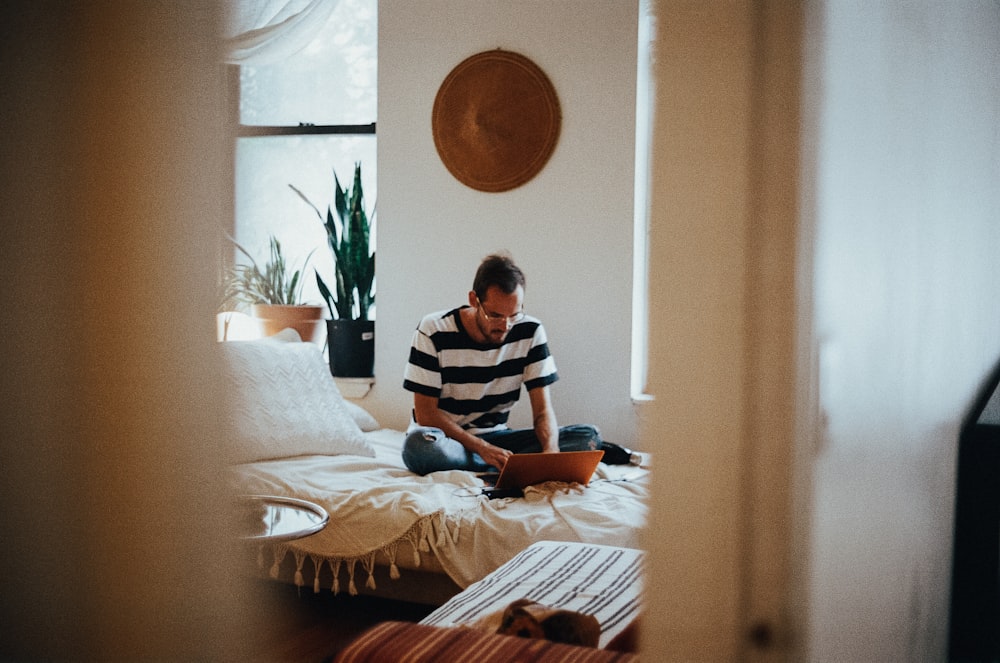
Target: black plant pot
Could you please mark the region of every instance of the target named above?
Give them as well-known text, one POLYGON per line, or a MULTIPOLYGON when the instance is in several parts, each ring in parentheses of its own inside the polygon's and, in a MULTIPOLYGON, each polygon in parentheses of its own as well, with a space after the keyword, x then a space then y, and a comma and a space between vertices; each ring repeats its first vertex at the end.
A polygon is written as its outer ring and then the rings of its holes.
POLYGON ((337 319, 327 321, 330 370, 335 377, 372 377, 374 366, 374 320, 353 320, 337 319))

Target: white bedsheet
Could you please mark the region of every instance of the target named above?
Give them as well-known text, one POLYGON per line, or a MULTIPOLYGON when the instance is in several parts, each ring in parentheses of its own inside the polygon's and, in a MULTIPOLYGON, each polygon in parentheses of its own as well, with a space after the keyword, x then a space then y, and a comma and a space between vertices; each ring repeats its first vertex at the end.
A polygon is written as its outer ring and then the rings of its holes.
MULTIPOLYGON (((422 555, 432 551, 441 567, 461 588, 479 580, 537 540, 572 541, 640 548, 639 536, 646 519, 649 470, 631 466, 608 466, 602 463, 588 487, 551 482, 526 489, 524 498, 490 500, 479 493, 484 483, 469 471, 438 472, 422 477, 405 469, 400 456, 403 432, 383 430, 365 434, 377 452, 374 458, 349 455, 329 456, 306 456, 234 466, 232 488, 239 493, 299 497, 321 505, 331 514, 329 524, 318 533, 303 539, 276 545, 275 569, 287 552, 294 554, 300 573, 307 558, 312 560, 314 569, 328 563, 334 575, 334 591, 339 591, 342 575, 353 594, 357 563, 365 573, 358 579, 374 589, 373 568, 377 554, 384 553, 390 561, 390 576, 398 577, 400 567, 420 567, 422 555)), ((318 573, 311 582, 318 591, 318 573)), ((297 574, 296 580, 305 585, 306 579, 297 574)))

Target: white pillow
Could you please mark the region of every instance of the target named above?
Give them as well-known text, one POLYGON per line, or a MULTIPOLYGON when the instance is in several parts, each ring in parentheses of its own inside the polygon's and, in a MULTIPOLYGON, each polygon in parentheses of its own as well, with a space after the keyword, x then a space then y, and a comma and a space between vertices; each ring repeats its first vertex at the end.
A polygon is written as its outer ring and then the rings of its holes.
MULTIPOLYGON (((350 415, 362 432, 369 432, 378 430, 380 426, 376 419, 366 410, 360 406, 348 400, 341 398, 341 402, 345 407, 350 415)), ((283 342, 301 342, 302 340, 297 331, 291 328, 287 328, 269 337, 269 340, 283 342)))
POLYGON ((272 338, 251 341, 232 341, 219 344, 224 360, 224 379, 230 402, 226 428, 231 454, 230 462, 246 462, 310 454, 350 454, 374 457, 374 451, 364 438, 340 393, 319 348, 314 343, 290 342, 272 338))
POLYGON ((366 410, 360 406, 348 400, 344 400, 343 403, 346 407, 349 413, 362 432, 369 432, 377 430, 380 428, 378 421, 366 410))

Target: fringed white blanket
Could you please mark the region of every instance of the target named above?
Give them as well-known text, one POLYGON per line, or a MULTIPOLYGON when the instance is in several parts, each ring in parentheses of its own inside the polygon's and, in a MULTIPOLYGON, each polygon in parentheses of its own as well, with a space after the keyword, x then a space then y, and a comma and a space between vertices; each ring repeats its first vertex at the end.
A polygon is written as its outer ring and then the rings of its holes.
POLYGON ((289 553, 295 557, 297 585, 306 586, 307 558, 313 589, 319 591, 319 570, 326 564, 333 573, 332 591, 356 593, 359 581, 375 590, 374 566, 378 557, 388 558, 390 578, 399 578, 400 568, 420 568, 429 553, 458 586, 463 588, 479 580, 537 540, 574 541, 639 548, 639 536, 646 519, 649 471, 631 466, 607 466, 602 463, 588 487, 553 482, 526 489, 524 498, 490 500, 480 494, 483 483, 473 472, 459 471, 439 472, 421 477, 404 468, 400 454, 403 432, 383 430, 365 434, 377 453, 374 458, 350 455, 306 456, 236 465, 232 477, 234 490, 244 494, 263 494, 306 499, 324 507, 331 516, 326 528, 310 537, 274 545, 273 571, 289 553))

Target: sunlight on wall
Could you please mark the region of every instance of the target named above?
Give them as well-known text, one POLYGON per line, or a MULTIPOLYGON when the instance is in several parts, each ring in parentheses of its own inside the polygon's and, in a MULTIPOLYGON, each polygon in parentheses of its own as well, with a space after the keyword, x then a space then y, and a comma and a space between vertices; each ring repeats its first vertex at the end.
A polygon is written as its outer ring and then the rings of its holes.
POLYGON ((640 2, 637 59, 636 127, 635 202, 633 237, 633 271, 631 386, 632 399, 643 399, 647 397, 648 359, 649 348, 648 309, 650 305, 648 282, 649 246, 649 171, 653 108, 652 103, 655 93, 655 84, 651 72, 653 45, 655 37, 655 17, 649 0, 640 2))

